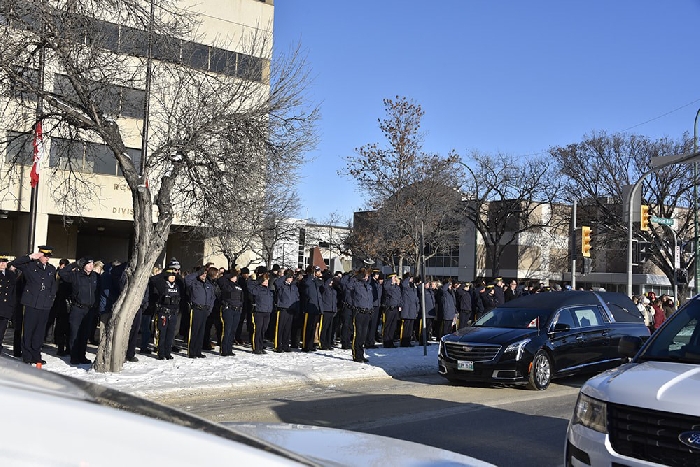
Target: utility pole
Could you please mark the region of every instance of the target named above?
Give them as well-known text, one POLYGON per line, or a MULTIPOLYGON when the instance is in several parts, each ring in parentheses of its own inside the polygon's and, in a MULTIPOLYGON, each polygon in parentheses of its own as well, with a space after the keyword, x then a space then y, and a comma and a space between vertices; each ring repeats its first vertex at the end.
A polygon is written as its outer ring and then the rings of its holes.
POLYGON ((572 208, 572 215, 570 225, 570 244, 571 266, 571 289, 576 291, 576 264, 577 250, 576 246, 577 212, 577 200, 574 198, 572 208))

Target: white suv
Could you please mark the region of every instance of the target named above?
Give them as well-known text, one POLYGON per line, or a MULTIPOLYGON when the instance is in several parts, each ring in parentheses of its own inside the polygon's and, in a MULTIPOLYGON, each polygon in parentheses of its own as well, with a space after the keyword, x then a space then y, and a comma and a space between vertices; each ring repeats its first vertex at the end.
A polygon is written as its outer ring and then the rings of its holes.
POLYGON ((634 337, 622 337, 619 347, 620 354, 633 358, 631 362, 592 378, 581 388, 573 415, 569 423, 565 451, 565 466, 700 466, 700 294, 686 303, 659 328, 643 346, 641 339, 634 337))

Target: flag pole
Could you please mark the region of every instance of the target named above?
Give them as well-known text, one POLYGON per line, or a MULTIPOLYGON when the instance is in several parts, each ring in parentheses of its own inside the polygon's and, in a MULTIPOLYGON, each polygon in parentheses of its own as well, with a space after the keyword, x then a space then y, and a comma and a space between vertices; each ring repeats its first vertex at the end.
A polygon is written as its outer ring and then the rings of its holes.
MULTIPOLYGON (((28 236, 28 252, 34 252, 36 245, 36 232, 38 205, 39 173, 40 165, 44 150, 43 141, 43 129, 42 125, 43 109, 44 76, 45 62, 45 49, 42 43, 39 50, 39 66, 38 68, 39 90, 36 94, 37 98, 36 115, 36 122, 34 126, 33 156, 32 173, 30 176, 31 182, 30 205, 30 220, 28 236)), ((42 19, 42 40, 45 29, 45 25, 42 19)))

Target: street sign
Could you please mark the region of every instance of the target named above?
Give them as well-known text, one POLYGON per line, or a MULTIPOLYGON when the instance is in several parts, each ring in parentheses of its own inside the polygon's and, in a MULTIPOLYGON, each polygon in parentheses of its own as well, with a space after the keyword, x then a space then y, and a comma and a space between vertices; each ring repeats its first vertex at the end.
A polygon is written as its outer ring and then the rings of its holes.
POLYGON ((650 220, 653 223, 670 226, 674 226, 674 219, 670 218, 662 218, 654 216, 652 216, 650 220))

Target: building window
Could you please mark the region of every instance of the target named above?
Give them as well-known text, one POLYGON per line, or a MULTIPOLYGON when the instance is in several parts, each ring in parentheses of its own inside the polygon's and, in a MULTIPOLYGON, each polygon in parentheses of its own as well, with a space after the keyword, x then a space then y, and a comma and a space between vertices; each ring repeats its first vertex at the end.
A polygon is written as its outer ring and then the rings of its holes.
MULTIPOLYGON (((447 250, 442 250, 433 256, 427 259, 426 263, 426 267, 445 268, 452 268, 459 267, 459 247, 454 247, 447 250)), ((425 255, 428 256, 432 254, 434 249, 429 245, 425 245, 425 255)))
POLYGON ((182 43, 182 63, 189 67, 202 70, 209 70, 209 46, 188 41, 182 43))
POLYGON ((238 59, 238 63, 236 75, 240 78, 258 82, 262 81, 262 74, 263 62, 260 58, 244 54, 239 54, 238 59))
MULTIPOLYGON (((107 145, 90 142, 86 142, 61 138, 51 138, 50 162, 50 166, 57 167, 62 170, 67 170, 77 172, 100 174, 113 176, 122 174, 118 168, 118 164, 111 149, 107 145)), ((136 167, 140 168, 141 153, 140 149, 131 148, 127 148, 127 152, 131 157, 136 167)))
POLYGON ((235 76, 236 72, 237 53, 223 49, 211 47, 211 56, 210 71, 231 76, 235 76))
POLYGON ((121 26, 120 39, 120 44, 119 51, 122 53, 139 57, 144 57, 148 56, 149 35, 147 31, 125 26, 121 26))
MULTIPOLYGON (((145 91, 138 89, 112 85, 104 83, 94 83, 90 91, 95 97, 96 101, 100 103, 100 109, 104 114, 118 116, 142 119, 144 115, 145 91)), ((75 91, 69 79, 66 75, 56 74, 54 80, 54 92, 68 101, 80 103, 79 97, 75 91)))
POLYGON ((7 95, 12 98, 18 99, 22 101, 31 101, 36 102, 37 98, 36 93, 32 92, 31 89, 39 89, 40 85, 39 69, 19 66, 21 67, 14 67, 14 71, 17 76, 17 79, 11 79, 8 83, 7 95), (24 85, 23 80, 29 83, 28 85, 24 85))
POLYGON ((5 159, 8 163, 27 166, 31 166, 33 162, 34 152, 33 144, 34 136, 32 133, 25 133, 11 132, 11 131, 7 133, 6 147, 6 155, 5 159))

